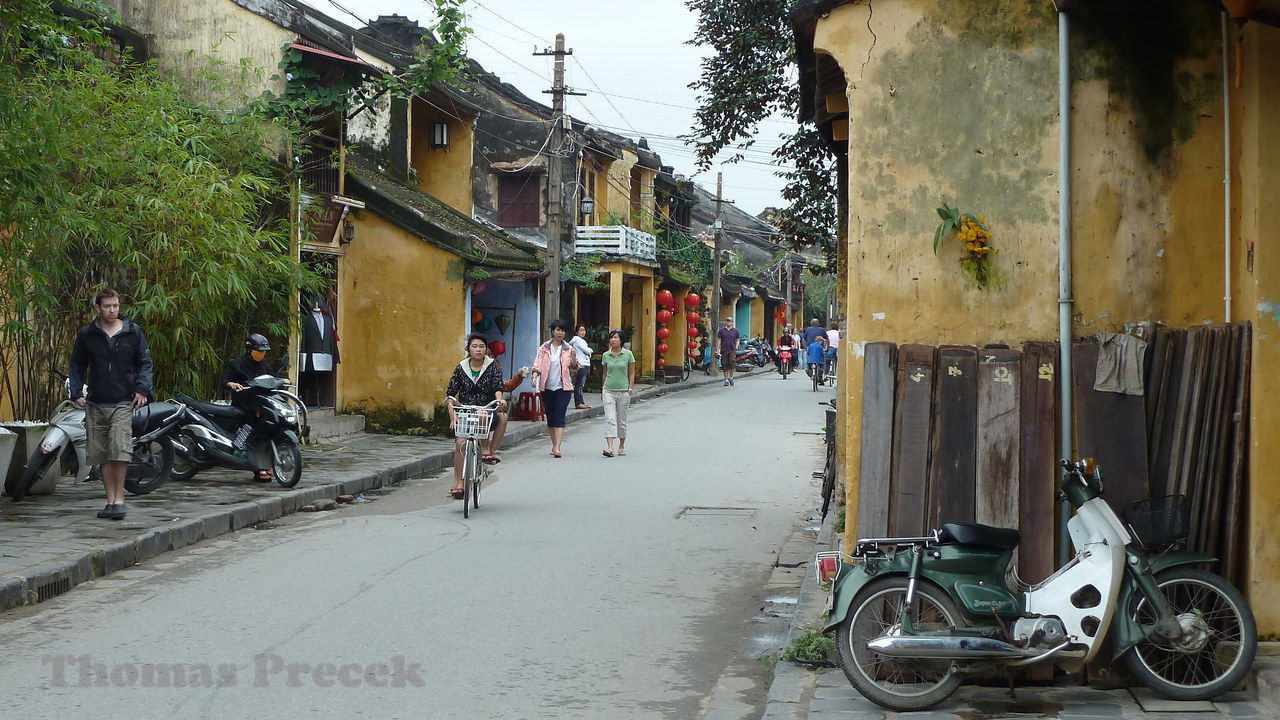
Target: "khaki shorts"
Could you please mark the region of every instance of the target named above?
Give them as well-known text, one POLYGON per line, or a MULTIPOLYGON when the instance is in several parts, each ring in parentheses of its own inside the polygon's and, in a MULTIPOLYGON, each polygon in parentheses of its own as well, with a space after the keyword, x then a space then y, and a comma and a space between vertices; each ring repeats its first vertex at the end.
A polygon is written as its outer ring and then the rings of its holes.
POLYGON ((90 404, 85 407, 86 413, 85 422, 87 434, 86 441, 86 462, 90 465, 100 465, 106 462, 116 461, 129 462, 132 456, 132 417, 133 409, 130 404, 111 406, 98 406, 90 404))

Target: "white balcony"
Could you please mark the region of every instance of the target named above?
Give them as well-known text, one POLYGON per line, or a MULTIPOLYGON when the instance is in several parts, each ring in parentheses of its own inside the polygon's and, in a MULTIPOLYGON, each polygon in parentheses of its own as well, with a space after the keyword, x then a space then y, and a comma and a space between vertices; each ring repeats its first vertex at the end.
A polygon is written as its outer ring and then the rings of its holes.
POLYGON ((656 238, 651 234, 626 226, 577 226, 576 253, 599 252, 609 254, 630 256, 651 261, 656 261, 656 238))

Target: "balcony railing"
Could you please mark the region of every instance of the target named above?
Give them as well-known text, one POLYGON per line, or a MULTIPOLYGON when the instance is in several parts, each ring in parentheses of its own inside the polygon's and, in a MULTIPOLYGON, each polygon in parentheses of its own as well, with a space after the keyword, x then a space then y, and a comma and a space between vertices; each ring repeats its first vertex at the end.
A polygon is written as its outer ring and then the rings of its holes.
POLYGON ((326 195, 334 195, 340 193, 340 171, 338 163, 338 153, 340 146, 338 139, 320 134, 315 134, 303 140, 300 155, 301 169, 303 182, 311 191, 326 195))
POLYGON ((656 260, 656 238, 651 234, 626 226, 577 226, 576 252, 582 253, 601 252, 620 255, 628 255, 648 260, 656 260))

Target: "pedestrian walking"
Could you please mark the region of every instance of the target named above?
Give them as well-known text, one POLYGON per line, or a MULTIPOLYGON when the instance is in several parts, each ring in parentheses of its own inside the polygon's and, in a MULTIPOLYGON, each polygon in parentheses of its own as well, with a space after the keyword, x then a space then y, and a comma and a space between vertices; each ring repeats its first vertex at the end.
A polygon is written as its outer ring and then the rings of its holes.
POLYGON ((809 324, 805 329, 803 333, 801 347, 806 349, 806 355, 805 359, 806 365, 806 372, 810 372, 807 350, 816 338, 821 336, 826 337, 818 318, 812 318, 809 324))
POLYGON ((533 376, 531 383, 535 392, 541 389, 544 411, 551 441, 551 457, 562 458, 561 447, 566 425, 566 415, 569 403, 572 399, 573 377, 577 369, 577 352, 565 341, 567 326, 564 320, 556 319, 550 323, 551 339, 539 346, 533 366, 533 376))
POLYGON ((631 397, 634 393, 635 371, 635 357, 631 350, 623 348, 623 330, 611 330, 608 336, 608 348, 601 356, 602 367, 604 371, 602 398, 604 407, 606 448, 603 452, 603 457, 614 457, 614 439, 617 438, 617 456, 625 456, 625 442, 627 435, 627 413, 631 397))
POLYGON ((734 326, 734 319, 730 317, 722 321, 723 325, 718 331, 717 336, 719 343, 719 356, 724 378, 724 386, 734 386, 734 375, 736 367, 736 353, 740 338, 740 333, 734 326))
POLYGON ((586 341, 587 329, 585 325, 578 325, 572 338, 569 339, 569 343, 577 353, 577 358, 579 366, 574 376, 574 397, 576 409, 590 409, 591 406, 585 403, 583 392, 590 369, 591 358, 593 354, 593 350, 586 341))
POLYGON ((840 331, 838 323, 832 323, 829 330, 826 331, 827 343, 827 347, 824 359, 826 363, 826 374, 831 375, 834 373, 838 352, 838 348, 840 341, 840 331))
MULTIPOLYGON (((490 425, 491 433, 482 452, 481 462, 492 465, 502 462, 497 454, 505 433, 508 418, 502 367, 489 353, 484 335, 473 333, 466 338, 465 350, 467 354, 454 369, 447 387, 446 396, 456 398, 462 405, 483 406, 497 400, 497 407, 490 425)), ((449 495, 455 499, 463 499, 464 494, 462 474, 463 454, 467 438, 456 438, 454 461, 454 484, 449 495)), ((450 420, 450 429, 456 428, 457 416, 452 404, 447 404, 450 420)))
POLYGON ((124 488, 128 464, 132 456, 132 411, 148 404, 152 396, 153 364, 143 332, 130 318, 120 313, 120 298, 115 290, 107 288, 97 294, 94 305, 99 316, 77 334, 69 364, 69 382, 72 401, 85 409, 86 441, 86 463, 99 466, 107 501, 105 508, 97 513, 98 518, 120 520, 125 519, 124 488), (88 397, 82 396, 82 387, 88 385, 88 397))

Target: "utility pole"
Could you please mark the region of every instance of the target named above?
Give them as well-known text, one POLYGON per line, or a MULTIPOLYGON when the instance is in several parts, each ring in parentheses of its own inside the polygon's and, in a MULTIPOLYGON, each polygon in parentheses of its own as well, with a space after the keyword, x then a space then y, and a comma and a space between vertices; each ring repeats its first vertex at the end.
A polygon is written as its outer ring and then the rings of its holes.
MULTIPOLYGON (((564 87, 564 57, 573 53, 572 49, 566 50, 563 32, 556 35, 556 49, 534 52, 533 56, 555 56, 553 88, 542 92, 553 95, 553 115, 548 157, 548 231, 547 242, 549 273, 547 278, 544 311, 549 313, 548 319, 561 317, 561 276, 560 271, 563 259, 564 220, 562 206, 564 191, 562 156, 565 146, 565 129, 569 119, 564 112, 564 95, 584 95, 564 87)), ((572 224, 576 227, 576 212, 572 224)))
POLYGON ((714 238, 713 261, 712 265, 713 275, 713 286, 711 302, 711 323, 708 341, 712 343, 713 356, 718 350, 718 342, 717 335, 720 327, 719 316, 721 304, 720 290, 721 282, 721 271, 720 267, 721 253, 721 241, 723 225, 721 217, 722 193, 722 173, 717 173, 717 188, 715 217, 713 222, 714 238))

